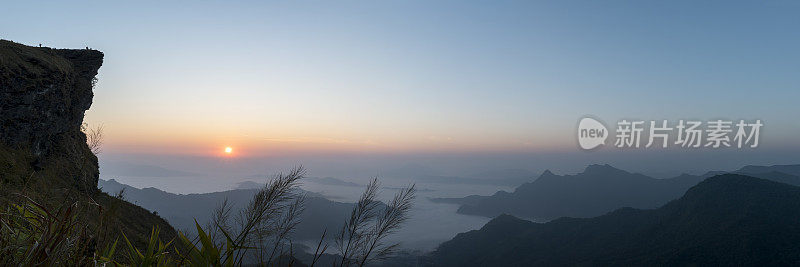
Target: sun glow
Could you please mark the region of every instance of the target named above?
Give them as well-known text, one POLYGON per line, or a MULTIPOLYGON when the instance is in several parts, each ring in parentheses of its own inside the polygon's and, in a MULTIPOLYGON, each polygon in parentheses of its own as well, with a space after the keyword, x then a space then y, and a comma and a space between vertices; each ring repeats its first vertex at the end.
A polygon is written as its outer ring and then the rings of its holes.
POLYGON ((227 154, 231 154, 233 151, 232 147, 225 147, 224 152, 227 154))

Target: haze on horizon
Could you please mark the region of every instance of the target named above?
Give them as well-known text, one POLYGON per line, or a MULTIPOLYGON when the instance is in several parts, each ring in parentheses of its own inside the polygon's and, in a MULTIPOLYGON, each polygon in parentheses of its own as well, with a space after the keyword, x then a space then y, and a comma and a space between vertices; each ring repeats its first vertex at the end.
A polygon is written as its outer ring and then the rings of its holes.
POLYGON ((265 160, 274 165, 299 163, 356 168, 370 174, 408 164, 422 164, 458 174, 496 168, 556 169, 575 170, 589 163, 611 163, 630 170, 671 171, 738 167, 744 164, 798 163, 800 125, 796 120, 800 90, 800 54, 794 52, 800 45, 800 22, 794 12, 797 2, 744 3, 726 2, 724 6, 686 1, 664 2, 602 3, 586 1, 548 3, 506 2, 468 3, 456 1, 305 2, 143 2, 130 3, 84 2, 37 4, 26 1, 4 3, 4 16, 0 17, 0 38, 28 44, 64 48, 90 47, 106 53, 92 107, 85 115, 89 124, 104 124, 106 139, 100 159, 145 162, 168 158, 222 158, 224 147, 233 147, 232 160, 265 160), (590 152, 578 151, 575 142, 575 123, 586 114, 611 122, 624 118, 656 119, 761 119, 766 123, 758 150, 694 151, 646 150, 590 152))

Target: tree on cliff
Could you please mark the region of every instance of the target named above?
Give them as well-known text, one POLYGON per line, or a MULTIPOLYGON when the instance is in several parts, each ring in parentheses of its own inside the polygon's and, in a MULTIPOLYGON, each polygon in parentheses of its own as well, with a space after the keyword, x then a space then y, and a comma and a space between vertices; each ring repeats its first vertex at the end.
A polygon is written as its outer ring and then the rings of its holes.
POLYGON ((104 124, 99 124, 91 128, 86 122, 81 125, 81 131, 86 135, 87 143, 88 147, 89 147, 93 154, 98 155, 100 154, 103 141, 104 124))

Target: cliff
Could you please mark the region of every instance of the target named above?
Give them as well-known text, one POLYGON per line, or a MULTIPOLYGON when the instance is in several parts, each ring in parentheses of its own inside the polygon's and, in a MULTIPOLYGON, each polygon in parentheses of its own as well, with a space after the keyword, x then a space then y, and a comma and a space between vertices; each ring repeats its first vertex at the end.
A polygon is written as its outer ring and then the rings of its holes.
POLYGON ((21 196, 32 199, 48 208, 55 210, 72 203, 78 203, 86 207, 87 212, 81 215, 86 224, 105 227, 102 231, 104 236, 95 236, 101 243, 120 238, 119 233, 125 233, 135 244, 142 245, 155 225, 161 228, 162 236, 169 238, 176 236, 176 232, 166 221, 142 208, 101 192, 97 188, 99 174, 97 158, 86 144, 86 136, 81 130, 85 112, 92 104, 93 88, 99 68, 103 63, 104 53, 88 49, 57 49, 27 46, 0 39, 0 204, 19 202, 21 196))
MULTIPOLYGON (((80 130, 85 111, 89 109, 92 103, 92 92, 93 82, 103 61, 103 52, 85 49, 77 50, 43 48, 26 46, 0 39, 0 140, 7 148, 29 152, 32 156, 30 164, 36 171, 48 166, 59 169, 58 176, 65 176, 66 183, 82 190, 95 190, 99 173, 97 159, 91 152, 86 144, 86 137, 80 130), (47 163, 56 163, 65 158, 69 158, 72 164, 60 164, 56 166, 47 163)), ((20 177, 4 177, 19 181, 20 177)))

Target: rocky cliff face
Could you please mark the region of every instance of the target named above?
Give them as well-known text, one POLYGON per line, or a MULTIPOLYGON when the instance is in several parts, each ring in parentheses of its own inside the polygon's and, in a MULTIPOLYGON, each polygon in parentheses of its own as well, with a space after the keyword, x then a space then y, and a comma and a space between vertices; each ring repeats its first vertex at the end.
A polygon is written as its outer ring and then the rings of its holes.
POLYGON ((20 198, 32 199, 50 210, 57 210, 82 203, 79 214, 81 223, 90 226, 92 236, 97 240, 98 247, 103 247, 123 238, 121 232, 136 246, 143 250, 147 245, 151 229, 160 227, 163 240, 174 239, 178 234, 165 220, 147 210, 116 197, 110 196, 97 189, 99 175, 97 158, 88 147, 85 136, 80 129, 85 112, 91 106, 93 81, 103 61, 103 52, 85 49, 73 50, 31 47, 0 39, 0 207, 6 208, 9 203, 20 203, 20 198))
MULTIPOLYGON (((48 166, 55 175, 61 176, 68 183, 85 190, 95 190, 98 177, 97 160, 86 144, 86 137, 80 130, 85 111, 91 106, 93 95, 92 91, 94 80, 103 61, 103 53, 95 50, 82 49, 78 50, 58 49, 25 46, 4 40, 0 40, 0 141, 8 149, 29 154, 29 163, 33 170, 40 170, 48 166)), ((10 164, 26 164, 18 161, 10 164)))

